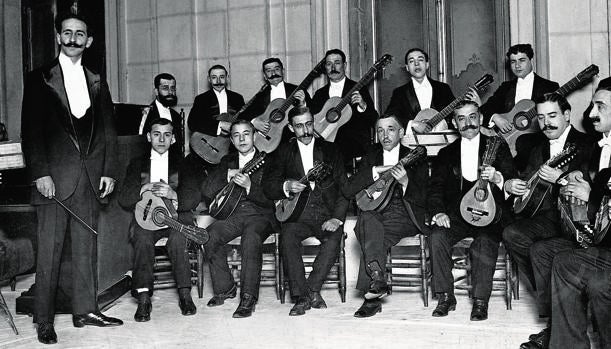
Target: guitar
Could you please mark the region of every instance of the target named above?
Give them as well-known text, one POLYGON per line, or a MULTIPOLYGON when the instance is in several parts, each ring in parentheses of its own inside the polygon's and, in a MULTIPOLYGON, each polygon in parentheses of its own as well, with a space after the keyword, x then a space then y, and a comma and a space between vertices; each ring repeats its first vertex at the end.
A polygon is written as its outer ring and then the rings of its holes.
POLYGON ((313 168, 309 170, 307 174, 298 181, 308 187, 301 192, 295 193, 289 193, 289 197, 285 199, 275 201, 275 215, 278 221, 283 222, 296 219, 300 216, 308 202, 310 189, 309 188, 309 182, 314 181, 320 181, 329 174, 332 170, 328 165, 322 162, 316 161, 313 168))
POLYGON ((137 222, 142 228, 153 231, 163 229, 169 227, 173 230, 183 235, 186 239, 190 240, 199 245, 207 244, 209 238, 209 234, 206 229, 184 224, 176 220, 177 213, 170 199, 155 196, 151 190, 142 192, 141 199, 136 205, 134 213, 137 222))
MULTIPOLYGON (((223 156, 225 156, 229 151, 231 142, 228 136, 220 135, 214 136, 199 132, 194 132, 190 138, 190 146, 196 154, 206 161, 212 164, 218 164, 223 156)), ((235 113, 231 110, 227 113, 223 113, 214 117, 219 121, 225 121, 231 123, 235 121, 248 107, 250 107, 258 95, 263 92, 267 84, 264 84, 258 92, 244 105, 235 113)))
MULTIPOLYGON (((552 183, 546 181, 541 179, 536 172, 527 180, 527 192, 523 195, 517 197, 513 207, 516 214, 522 214, 528 217, 532 217, 539 209, 544 199, 550 191, 552 187, 552 183)), ((560 168, 566 165, 576 157, 578 150, 575 145, 571 145, 545 163, 552 168, 560 168)))
POLYGON ((560 197, 558 199, 558 207, 560 211, 562 230, 570 241, 574 239, 583 248, 587 248, 598 245, 605 238, 609 228, 609 207, 608 205, 609 197, 605 196, 602 200, 598 211, 597 211, 595 224, 590 224, 587 215, 587 204, 580 205, 568 202, 560 197))
MULTIPOLYGON (((389 195, 394 189, 396 182, 389 169, 381 174, 379 178, 370 185, 358 192, 355 196, 356 204, 361 210, 366 211, 376 210, 381 211, 387 206, 393 195, 389 195)), ((405 167, 415 164, 419 160, 426 158, 427 152, 425 146, 418 146, 413 149, 404 157, 399 160, 398 164, 405 167)))
POLYGON ((280 143, 283 131, 288 122, 286 114, 296 101, 295 93, 300 90, 306 91, 309 86, 318 76, 322 74, 326 59, 322 59, 296 88, 286 99, 278 98, 270 102, 263 114, 253 119, 270 123, 270 129, 266 132, 258 129, 254 139, 254 143, 257 149, 269 153, 275 150, 280 143))
MULTIPOLYGON (((499 220, 501 215, 501 209, 497 207, 491 188, 489 181, 480 177, 469 191, 463 197, 460 204, 460 213, 464 220, 470 224, 479 227, 483 227, 499 220)), ((495 159, 499 146, 504 141, 499 137, 490 137, 487 142, 486 149, 483 155, 481 162, 483 166, 491 166, 495 159)))
MULTIPOLYGON (((448 125, 445 119, 451 114, 452 114, 457 104, 466 99, 467 91, 464 94, 456 98, 449 104, 439 112, 431 108, 429 108, 422 110, 415 116, 414 121, 418 121, 426 123, 430 126, 431 130, 430 132, 436 132, 443 131, 448 129, 448 125)), ((494 80, 493 76, 489 74, 486 74, 474 83, 474 87, 478 93, 482 93, 494 80)), ((403 144, 413 144, 417 143, 415 138, 413 129, 406 129, 403 144)))
MULTIPOLYGON (((225 220, 233 213, 245 191, 246 190, 232 181, 231 181, 221 189, 216 195, 209 207, 210 216, 218 220, 225 220)), ((259 152, 253 159, 248 162, 240 172, 241 173, 250 175, 260 168, 264 164, 266 155, 268 155, 264 152, 259 152)))
MULTIPOLYGON (((510 131, 505 133, 498 131, 497 133, 504 138, 509 147, 513 157, 517 156, 516 144, 517 138, 524 134, 540 132, 538 124, 535 119, 536 115, 536 107, 534 102, 530 100, 525 99, 520 101, 509 112, 496 116, 506 120, 510 123, 512 127, 510 131)), ((590 65, 576 76, 554 92, 565 97, 588 82, 599 72, 599 68, 595 65, 590 65)))
MULTIPOLYGON (((314 117, 314 129, 316 135, 323 138, 328 141, 333 142, 337 134, 338 129, 349 121, 352 115, 352 110, 349 105, 353 93, 358 91, 372 81, 376 73, 387 65, 392 62, 392 55, 386 54, 374 63, 374 64, 360 80, 359 82, 352 87, 344 97, 332 97, 326 101, 322 109, 314 117)), ((367 106, 372 109, 375 106, 367 106)))

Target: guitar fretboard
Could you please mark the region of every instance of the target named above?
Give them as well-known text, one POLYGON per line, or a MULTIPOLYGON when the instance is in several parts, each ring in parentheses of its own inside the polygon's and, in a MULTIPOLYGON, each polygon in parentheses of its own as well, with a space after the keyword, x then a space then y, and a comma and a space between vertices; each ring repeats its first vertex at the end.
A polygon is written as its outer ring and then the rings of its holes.
MULTIPOLYGON (((404 157, 399 160, 398 164, 405 167, 405 166, 410 165, 426 155, 426 150, 423 146, 419 146, 414 149, 408 154, 404 157)), ((378 181, 382 181, 386 182, 392 178, 391 170, 387 170, 380 175, 378 181)))
POLYGON ((314 80, 321 74, 321 70, 325 63, 325 58, 323 58, 312 70, 305 78, 297 87, 287 98, 283 104, 278 108, 277 112, 281 113, 285 113, 288 109, 294 103, 296 99, 295 97, 295 93, 300 90, 306 91, 306 90, 314 80))

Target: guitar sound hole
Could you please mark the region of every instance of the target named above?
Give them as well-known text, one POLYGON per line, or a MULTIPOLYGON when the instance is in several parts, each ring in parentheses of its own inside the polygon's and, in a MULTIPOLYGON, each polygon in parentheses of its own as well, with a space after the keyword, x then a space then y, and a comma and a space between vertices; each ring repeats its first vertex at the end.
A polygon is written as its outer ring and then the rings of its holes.
POLYGON ((477 201, 483 201, 487 199, 488 194, 487 190, 483 189, 477 189, 474 194, 477 201))
POLYGON ((163 226, 164 224, 165 217, 167 217, 167 212, 164 208, 158 207, 157 207, 153 210, 152 219, 153 223, 158 226, 163 226))
POLYGON ((330 109, 327 113, 326 116, 326 120, 330 123, 334 123, 338 121, 340 119, 341 115, 338 111, 334 109, 330 109))
POLYGON ((275 123, 279 123, 280 122, 284 119, 285 115, 285 114, 277 109, 270 114, 270 121, 275 123))
POLYGON ((525 113, 518 113, 514 118, 513 123, 515 127, 517 130, 522 131, 530 128, 531 122, 531 120, 527 117, 525 113))

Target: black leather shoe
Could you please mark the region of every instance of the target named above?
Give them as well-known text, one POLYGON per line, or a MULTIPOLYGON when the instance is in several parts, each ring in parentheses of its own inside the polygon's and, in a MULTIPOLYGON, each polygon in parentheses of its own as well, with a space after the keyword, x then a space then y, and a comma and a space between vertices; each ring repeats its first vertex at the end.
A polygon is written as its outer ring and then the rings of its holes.
POLYGON ((233 314, 232 318, 243 318, 250 317, 255 310, 256 302, 257 301, 255 297, 247 293, 244 293, 241 298, 239 306, 233 314))
POLYGON ((471 321, 482 321, 487 319, 488 317, 488 302, 484 300, 475 298, 473 300, 473 304, 471 313, 470 318, 471 321))
POLYGON ((380 300, 379 299, 375 299, 369 300, 366 299, 359 309, 354 313, 354 317, 361 318, 367 317, 371 317, 382 311, 382 305, 380 300))
POLYGON ((289 316, 297 316, 304 315, 306 311, 307 310, 311 309, 311 307, 310 298, 306 296, 300 296, 297 301, 295 305, 292 308, 289 313, 289 316))
POLYGON ((114 326, 118 326, 124 323, 119 319, 106 316, 100 312, 95 312, 91 313, 79 315, 73 315, 73 323, 74 327, 80 328, 86 326, 96 326, 101 327, 114 326))
POLYGON ((369 300, 376 299, 380 299, 388 295, 389 290, 387 282, 384 280, 372 280, 370 284, 370 288, 364 296, 365 299, 369 300))
POLYGON ((545 349, 549 348, 549 344, 551 332, 549 326, 537 334, 532 334, 534 335, 529 336, 529 341, 521 344, 519 349, 545 349))
POLYGON ((432 314, 433 317, 443 317, 448 315, 449 311, 454 311, 456 307, 456 299, 453 294, 442 293, 438 293, 438 304, 432 314))
POLYGON ((138 306, 136 312, 133 319, 137 322, 146 322, 150 320, 150 315, 152 308, 150 297, 147 291, 138 293, 138 306))
POLYGON ((326 303, 322 297, 319 291, 310 291, 309 295, 310 299, 311 308, 322 309, 326 309, 327 307, 326 303))
POLYGON ((38 323, 37 332, 39 342, 43 344, 57 344, 57 336, 54 330, 54 325, 49 322, 42 322, 38 323))
POLYGON ((179 300, 179 306, 181 310, 182 315, 187 316, 196 314, 197 310, 197 309, 193 301, 190 296, 186 297, 180 297, 179 300))
POLYGON ((237 293, 237 286, 234 284, 232 288, 228 291, 217 295, 215 295, 208 301, 207 305, 208 307, 212 307, 219 306, 223 304, 225 299, 232 299, 236 297, 237 293))

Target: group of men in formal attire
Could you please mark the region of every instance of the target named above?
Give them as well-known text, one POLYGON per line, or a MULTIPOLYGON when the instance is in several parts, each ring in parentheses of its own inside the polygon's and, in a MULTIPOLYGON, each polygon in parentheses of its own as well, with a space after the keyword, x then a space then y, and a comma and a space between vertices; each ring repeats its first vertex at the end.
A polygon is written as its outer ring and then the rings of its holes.
MULTIPOLYGON (((441 150, 430 166, 425 160, 404 167, 400 161, 413 151, 401 142, 407 132, 430 133, 432 125, 415 117, 420 111, 430 108, 440 111, 456 99, 448 84, 428 78, 429 56, 420 48, 409 49, 404 57, 410 80, 395 90, 385 113, 379 115, 366 87, 346 96, 357 83, 346 76, 347 58, 339 48, 325 53, 324 72, 329 81, 311 97, 306 90, 284 81, 284 67, 279 58, 268 58, 261 64, 265 87, 247 104, 241 94, 228 89, 228 70, 222 65, 213 65, 207 73, 211 89, 197 96, 186 121, 190 131, 229 139, 234 148, 215 165, 192 152, 184 158, 185 132, 182 117, 171 108, 176 105, 176 78, 165 72, 154 78, 155 101, 145 109, 138 130, 150 144, 150 153, 130 161, 118 195, 120 205, 133 211, 147 190, 174 207, 182 224, 193 225, 196 206, 210 205, 219 191, 231 183, 243 193, 231 214, 207 226, 209 241, 203 246, 210 265, 213 294, 207 305, 213 308, 238 295, 237 285, 228 267, 225 244, 239 236, 241 240, 240 302, 232 317, 251 317, 257 303, 262 262, 262 244, 272 232, 279 232, 284 268, 294 303, 288 315, 302 315, 312 308, 327 308, 320 290, 340 250, 350 200, 382 176, 390 174, 393 182, 386 205, 375 210, 360 210, 354 231, 362 249, 357 285, 364 298, 354 317, 371 317, 382 310, 382 298, 389 294, 386 265, 388 250, 404 237, 425 234, 429 240, 433 291, 439 301, 432 316, 445 316, 455 308, 452 247, 466 237, 474 238, 470 248, 473 305, 470 320, 486 320, 499 245, 503 241, 536 293, 540 316, 549 318, 548 327, 521 345, 525 348, 589 347, 587 332, 587 303, 591 306, 603 347, 611 347, 608 310, 611 297, 611 245, 608 239, 585 250, 561 232, 558 199, 587 204, 591 218, 600 206, 609 178, 611 115, 611 82, 601 81, 587 116, 599 136, 581 133, 571 125, 571 107, 566 98, 554 92, 560 86, 533 73, 533 50, 527 43, 511 46, 506 56, 515 78, 503 83, 484 104, 475 89, 469 90, 445 120, 461 137, 441 150), (509 112, 521 99, 534 99, 540 132, 519 137, 514 158, 505 142, 500 144, 493 162, 482 164, 482 157, 492 138, 488 126, 505 133, 515 127, 499 114, 509 112), (480 180, 487 181, 499 214, 490 225, 478 227, 460 216, 461 199, 480 180), (296 100, 285 116, 289 121, 278 148, 268 155, 255 147, 255 136, 266 133, 275 121, 258 118, 275 99, 286 99, 290 95, 296 100), (347 97, 352 114, 333 142, 325 141, 315 130, 314 117, 332 97, 347 97), (511 204, 529 190, 527 179, 535 175, 550 185, 550 193, 532 217, 513 216, 511 204), (274 201, 308 195, 300 213, 279 224, 274 215, 274 201), (301 241, 313 236, 322 243, 307 278, 301 253, 301 241), (571 145, 578 149, 577 157, 563 168, 550 167, 548 160, 571 145), (263 168, 250 172, 242 171, 247 164, 265 155, 263 168), (328 175, 312 178, 307 174, 322 163, 329 168, 328 175), (360 158, 356 173, 346 173, 354 158, 360 158), (232 122, 218 116, 239 112, 241 117, 232 122), (372 145, 371 129, 380 141, 372 145)), ((95 229, 100 206, 107 201, 119 176, 115 157, 117 144, 110 95, 105 81, 81 65, 82 53, 94 40, 84 18, 69 13, 56 21, 59 57, 49 65, 29 73, 24 93, 22 138, 27 164, 36 186, 31 196, 38 215, 38 261, 36 275, 36 315, 40 342, 57 343, 54 327, 54 302, 63 243, 68 233, 71 240, 74 326, 115 326, 123 323, 100 313, 96 301, 96 238, 83 222, 95 229)), ((150 231, 133 222, 130 237, 135 252, 132 292, 138 303, 134 321, 150 321, 152 309, 154 247, 157 240, 165 235, 178 291, 179 307, 183 315, 194 315, 197 310, 189 292, 191 287, 187 237, 169 229, 150 231)))

